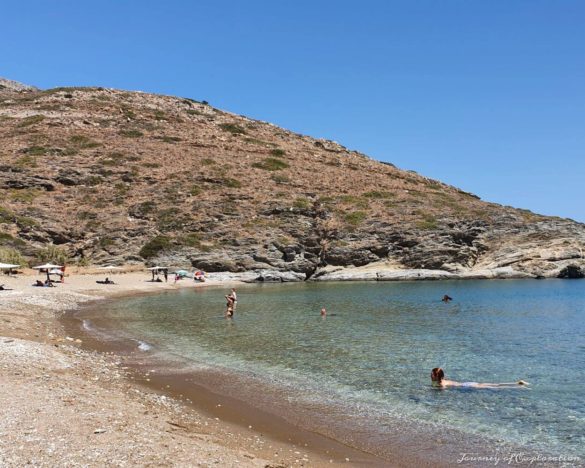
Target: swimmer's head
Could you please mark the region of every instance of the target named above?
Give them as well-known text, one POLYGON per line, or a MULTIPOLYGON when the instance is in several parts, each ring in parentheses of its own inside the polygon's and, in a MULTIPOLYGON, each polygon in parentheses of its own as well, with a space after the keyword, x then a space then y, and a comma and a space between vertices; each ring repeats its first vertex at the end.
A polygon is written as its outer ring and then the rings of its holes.
POLYGON ((439 367, 437 368, 432 369, 431 374, 431 379, 433 383, 437 383, 440 384, 444 378, 444 371, 439 367))
POLYGON ((325 313, 327 313, 325 308, 323 307, 320 312, 320 314, 323 316, 327 314, 325 313))

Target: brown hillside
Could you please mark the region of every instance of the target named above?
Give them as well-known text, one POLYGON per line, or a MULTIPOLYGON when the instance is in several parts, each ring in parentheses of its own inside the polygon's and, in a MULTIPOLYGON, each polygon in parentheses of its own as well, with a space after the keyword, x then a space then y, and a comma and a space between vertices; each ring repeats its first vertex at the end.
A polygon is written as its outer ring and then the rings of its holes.
POLYGON ((306 137, 269 124, 215 109, 209 105, 189 99, 97 88, 61 88, 43 91, 5 88, 0 89, 0 188, 3 194, 0 209, 0 240, 3 257, 15 258, 14 248, 30 260, 66 254, 70 261, 86 263, 161 261, 219 271, 270 270, 299 272, 299 278, 327 272, 334 266, 360 266, 383 261, 395 268, 419 268, 458 271, 512 266, 515 270, 543 276, 578 275, 585 270, 582 254, 585 243, 585 227, 578 223, 493 204, 440 182, 371 159, 334 142, 306 137))

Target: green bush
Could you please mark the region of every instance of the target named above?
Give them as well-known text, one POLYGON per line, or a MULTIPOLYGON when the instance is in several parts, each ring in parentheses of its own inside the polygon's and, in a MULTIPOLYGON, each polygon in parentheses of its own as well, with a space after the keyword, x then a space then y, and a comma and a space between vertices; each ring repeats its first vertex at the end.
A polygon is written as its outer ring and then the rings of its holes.
POLYGON ((21 157, 16 160, 15 164, 17 167, 24 168, 28 167, 33 168, 37 167, 37 160, 35 156, 26 154, 28 155, 26 155, 21 157))
POLYGON ((82 135, 72 135, 69 140, 74 147, 78 149, 86 149, 95 148, 101 146, 100 143, 94 141, 90 138, 86 136, 82 135))
POLYGON ((35 198, 41 195, 41 190, 31 188, 29 189, 10 190, 10 197, 12 201, 20 202, 29 204, 33 202, 35 198))
POLYGON ((105 248, 110 246, 114 244, 115 243, 114 239, 113 239, 109 237, 101 237, 99 241, 99 245, 101 248, 105 248))
POLYGON ((271 150, 271 155, 275 157, 281 157, 285 156, 285 152, 284 150, 279 148, 276 148, 271 150))
POLYGON ((373 190, 375 191, 371 191, 363 193, 363 196, 367 198, 374 199, 388 199, 394 197, 394 195, 392 192, 384 191, 379 191, 373 190))
POLYGON ((190 247, 194 247, 198 248, 201 247, 201 238, 200 234, 196 233, 191 233, 189 234, 181 237, 181 243, 186 246, 190 247))
POLYGON ((131 138, 138 138, 143 136, 143 134, 141 131, 133 129, 128 129, 130 130, 122 130, 118 133, 122 136, 128 137, 131 138))
POLYGON ((4 263, 15 264, 22 266, 28 266, 28 262, 24 256, 17 250, 13 248, 7 247, 2 247, 0 250, 0 262, 4 263))
POLYGON ((286 175, 278 174, 273 174, 271 177, 272 180, 278 184, 285 184, 289 182, 291 180, 286 175))
POLYGON ((219 125, 220 128, 225 131, 235 135, 242 134, 246 134, 246 133, 245 129, 240 126, 236 124, 225 123, 219 125))
POLYGON ((16 221, 16 215, 10 210, 6 208, 0 206, 0 224, 10 224, 16 221))
POLYGON ((311 205, 311 204, 310 200, 304 197, 299 197, 294 201, 293 205, 295 208, 304 209, 308 209, 311 205))
POLYGON ((157 255, 163 251, 169 249, 171 245, 170 239, 166 236, 156 236, 144 245, 139 252, 139 255, 143 258, 148 259, 153 257, 157 255))
POLYGON ((39 123, 45 119, 45 116, 41 115, 34 115, 25 118, 21 120, 17 126, 17 127, 21 128, 30 126, 39 123))
POLYGON ((164 121, 165 121, 169 120, 168 116, 162 111, 160 110, 156 110, 153 116, 155 120, 164 121))
POLYGON ((290 167, 287 163, 279 159, 270 157, 265 159, 262 161, 257 163, 253 163, 252 166, 253 167, 269 171, 276 171, 284 169, 290 167))
POLYGON ((241 182, 235 179, 231 178, 224 178, 223 181, 223 185, 230 188, 241 188, 242 186, 241 182))
POLYGON ((182 139, 178 137, 170 136, 161 136, 159 137, 155 137, 155 138, 167 143, 173 143, 182 141, 182 139))
POLYGON ((434 216, 433 216, 429 214, 426 214, 422 215, 422 220, 421 220, 417 222, 417 226, 419 229, 426 230, 432 230, 437 228, 437 221, 434 216))
POLYGON ((360 224, 366 219, 367 215, 367 213, 363 211, 353 211, 355 212, 351 212, 344 215, 344 219, 346 223, 352 226, 356 226, 360 224))
POLYGON ((42 263, 50 262, 55 263, 59 265, 64 265, 69 262, 69 257, 68 253, 64 249, 57 246, 51 244, 45 248, 38 251, 37 256, 38 261, 42 263))
POLYGON ((93 186, 99 185, 104 182, 104 180, 101 176, 94 175, 90 176, 89 176, 82 180, 84 185, 93 186))

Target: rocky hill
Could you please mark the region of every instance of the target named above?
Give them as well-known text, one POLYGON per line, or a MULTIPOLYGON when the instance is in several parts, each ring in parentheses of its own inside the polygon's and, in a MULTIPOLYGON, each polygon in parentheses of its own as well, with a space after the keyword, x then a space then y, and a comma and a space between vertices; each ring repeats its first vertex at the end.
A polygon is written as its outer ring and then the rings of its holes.
POLYGON ((214 271, 249 272, 264 279, 374 279, 458 277, 584 276, 585 224, 485 202, 456 188, 372 159, 335 142, 303 136, 267 123, 222 111, 192 99, 99 88, 62 88, 41 90, 4 81, 0 83, 0 252, 5 258, 33 260, 59 257, 82 264, 149 262, 214 271))

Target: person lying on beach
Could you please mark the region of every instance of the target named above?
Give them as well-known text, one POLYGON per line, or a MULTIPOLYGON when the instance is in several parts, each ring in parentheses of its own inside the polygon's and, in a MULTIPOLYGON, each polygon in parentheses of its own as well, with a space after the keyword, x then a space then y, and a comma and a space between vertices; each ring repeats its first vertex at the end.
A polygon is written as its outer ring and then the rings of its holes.
POLYGON ((528 385, 528 382, 521 380, 509 383, 489 383, 467 382, 458 382, 445 379, 444 372, 442 368, 434 368, 431 372, 432 385, 438 387, 444 388, 449 387, 474 388, 489 388, 493 389, 498 388, 516 388, 528 385))
POLYGON ((32 285, 38 287, 43 287, 45 286, 43 282, 40 280, 36 280, 35 284, 32 285))
POLYGON ((47 279, 44 284, 44 287, 55 287, 55 286, 51 280, 47 279))
POLYGON ((111 280, 108 279, 110 278, 106 278, 106 279, 102 281, 98 280, 97 279, 96 283, 101 284, 115 284, 115 282, 111 280))
POLYGON ((447 295, 444 295, 442 299, 442 301, 446 303, 454 299, 447 295))

